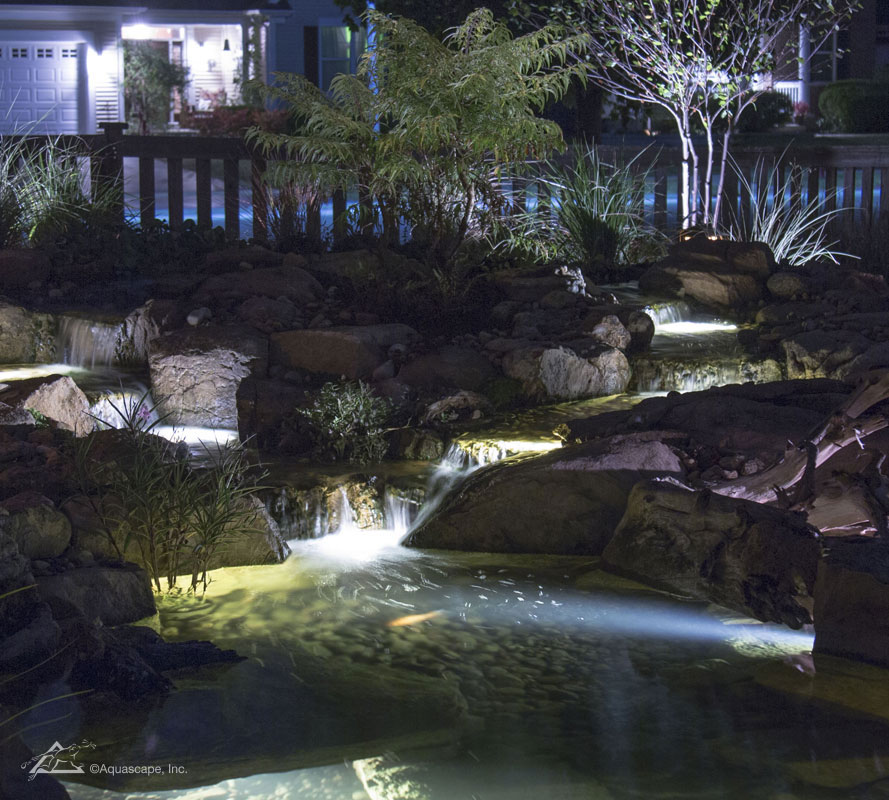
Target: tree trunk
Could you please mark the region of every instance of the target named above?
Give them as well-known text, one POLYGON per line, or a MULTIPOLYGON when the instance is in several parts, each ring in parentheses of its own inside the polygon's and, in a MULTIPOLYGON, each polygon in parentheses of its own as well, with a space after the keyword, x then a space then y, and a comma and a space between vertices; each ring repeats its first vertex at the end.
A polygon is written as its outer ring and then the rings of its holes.
POLYGON ((725 188, 725 179, 730 140, 733 130, 732 120, 729 117, 727 128, 723 136, 722 151, 720 155, 720 165, 719 180, 716 198, 716 202, 713 215, 712 225, 715 230, 718 226, 722 209, 722 204, 725 188))

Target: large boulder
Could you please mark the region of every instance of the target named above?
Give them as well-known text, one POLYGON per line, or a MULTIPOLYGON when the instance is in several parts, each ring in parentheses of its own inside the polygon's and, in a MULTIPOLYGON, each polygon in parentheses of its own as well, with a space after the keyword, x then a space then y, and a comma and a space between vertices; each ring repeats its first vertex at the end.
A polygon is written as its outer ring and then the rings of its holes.
POLYGON ((398 373, 398 380, 406 385, 426 389, 448 389, 453 388, 474 391, 478 390, 486 381, 495 376, 496 372, 489 359, 475 350, 447 345, 435 352, 421 356, 405 364, 398 373))
POLYGON ((889 668, 889 546, 884 541, 867 537, 850 537, 841 540, 831 539, 825 558, 820 562, 815 587, 815 636, 814 651, 874 663, 889 668))
POLYGON ((248 377, 264 377, 268 366, 268 341, 251 328, 236 326, 206 326, 176 331, 152 340, 149 364, 153 393, 160 413, 166 415, 167 423, 234 429, 238 427, 237 392, 241 381, 248 377))
POLYGON ((57 574, 42 576, 35 578, 40 596, 51 608, 55 619, 60 620, 83 616, 89 621, 100 620, 103 625, 110 626, 131 623, 151 616, 157 611, 148 574, 141 568, 131 564, 124 566, 103 566, 97 565, 72 568, 57 574))
POLYGON ((8 516, 0 517, 0 525, 4 530, 16 543, 20 553, 30 559, 41 559, 54 558, 61 555, 69 545, 71 537, 71 525, 66 515, 55 509, 51 500, 35 492, 22 492, 3 501, 0 506, 8 516))
POLYGON ((194 305, 224 306, 233 301, 242 301, 255 296, 277 299, 284 298, 299 306, 313 302, 323 295, 323 290, 319 282, 310 274, 300 267, 276 267, 228 272, 210 277, 197 289, 192 298, 194 305))
POLYGON ((394 345, 410 346, 419 340, 419 334, 407 325, 397 324, 379 324, 366 326, 342 326, 323 329, 299 330, 273 334, 271 338, 271 359, 273 364, 288 369, 304 370, 308 372, 352 379, 367 378, 385 360, 388 349, 394 345))
POLYGON ((618 394, 625 391, 630 379, 630 367, 627 358, 620 350, 601 344, 582 356, 565 347, 549 347, 539 346, 517 349, 505 354, 503 360, 503 369, 508 376, 520 381, 525 394, 531 398, 539 400, 553 399, 568 400, 618 394))
POLYGON ((643 292, 657 294, 668 292, 693 299, 704 305, 721 310, 735 310, 753 305, 762 297, 764 284, 775 267, 774 257, 765 245, 757 243, 745 243, 723 240, 711 241, 702 236, 672 246, 667 257, 654 265, 640 277, 639 285, 643 292))
POLYGON ((29 311, 21 307, 0 301, 0 363, 20 363, 53 362, 56 346, 56 325, 52 315, 29 311))
POLYGON ((78 436, 84 436, 94 428, 94 421, 90 416, 90 405, 86 396, 69 376, 51 375, 44 377, 32 378, 0 386, 0 419, 3 424, 35 424, 35 413, 56 423, 59 427, 73 432, 78 436))
POLYGON ((645 477, 667 474, 683 475, 682 466, 668 445, 653 437, 640 435, 617 437, 604 441, 565 448, 541 456, 509 459, 479 470, 448 496, 428 521, 411 533, 407 545, 415 547, 491 552, 600 555, 610 539, 624 511, 627 497, 633 485, 645 477))
POLYGON ((693 598, 717 603, 764 621, 782 622, 796 629, 811 621, 812 597, 822 546, 817 530, 807 524, 803 515, 707 492, 697 492, 662 481, 647 481, 632 488, 625 514, 603 553, 606 562, 615 568, 693 598))

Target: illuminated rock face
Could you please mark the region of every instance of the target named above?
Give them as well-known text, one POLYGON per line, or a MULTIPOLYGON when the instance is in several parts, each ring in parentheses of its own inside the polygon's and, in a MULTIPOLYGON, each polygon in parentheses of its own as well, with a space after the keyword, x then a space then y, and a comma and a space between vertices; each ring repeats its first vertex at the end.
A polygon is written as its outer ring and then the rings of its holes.
POLYGON ((14 382, 0 392, 0 401, 5 407, 0 417, 2 424, 35 424, 34 411, 55 422, 62 428, 73 432, 78 436, 84 436, 94 427, 94 421, 89 415, 90 404, 87 398, 69 376, 51 375, 14 382))
POLYGON ((749 502, 652 481, 636 485, 629 497, 626 513, 602 555, 610 565, 694 598, 717 603, 764 621, 782 622, 796 629, 811 621, 811 597, 822 549, 817 530, 806 523, 803 515, 749 502))
POLYGON ((566 347, 531 347, 512 351, 504 357, 503 366, 506 375, 520 381, 526 395, 537 400, 556 399, 569 400, 618 394, 625 391, 630 379, 630 366, 625 355, 618 349, 593 343, 592 347, 581 355, 566 347))
POLYGON ((252 329, 238 326, 205 326, 198 328, 181 330, 159 337, 152 342, 149 363, 153 395, 167 424, 236 429, 238 425, 237 394, 240 383, 249 376, 263 377, 267 370, 267 340, 252 329))
POLYGON ((656 294, 671 292, 694 300, 708 307, 723 310, 736 310, 750 307, 762 297, 766 280, 775 268, 774 257, 765 245, 757 243, 743 243, 720 240, 714 241, 699 237, 670 247, 670 254, 640 277, 640 290, 656 294))

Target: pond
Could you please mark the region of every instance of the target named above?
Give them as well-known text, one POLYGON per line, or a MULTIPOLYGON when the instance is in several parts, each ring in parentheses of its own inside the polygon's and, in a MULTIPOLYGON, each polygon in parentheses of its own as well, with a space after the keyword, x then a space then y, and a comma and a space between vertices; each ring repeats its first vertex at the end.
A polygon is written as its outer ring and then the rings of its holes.
MULTIPOLYGON (((176 676, 173 694, 126 711, 93 697, 70 698, 31 712, 23 738, 36 754, 48 747, 46 728, 27 728, 53 718, 51 738, 94 745, 79 758, 86 770, 65 782, 72 800, 540 800, 664 800, 708 798, 796 800, 889 797, 889 683, 883 670, 811 654, 812 633, 769 625, 657 591, 604 571, 596 559, 419 551, 400 546, 411 520, 428 509, 471 465, 559 445, 552 427, 569 419, 624 407, 640 399, 637 394, 532 410, 466 432, 443 465, 387 466, 385 480, 402 488, 403 505, 383 515, 377 530, 359 529, 345 504, 332 534, 291 541, 293 555, 283 564, 217 570, 205 596, 165 597, 153 623, 167 640, 208 640, 245 656, 241 662, 176 676)), ((739 364, 732 329, 717 319, 687 319, 676 305, 654 314, 659 324, 651 359, 682 361, 678 369, 658 372, 648 389, 703 388, 685 383, 717 349, 722 364, 739 364)), ((71 372, 92 396, 108 390, 132 398, 144 390, 136 380, 93 369, 71 372)), ((271 464, 282 487, 311 481, 312 466, 271 464)), ((65 694, 65 685, 46 686, 39 701, 65 694)), ((719 383, 731 370, 708 372, 719 383)), ((316 535, 332 528, 309 525, 316 535)))

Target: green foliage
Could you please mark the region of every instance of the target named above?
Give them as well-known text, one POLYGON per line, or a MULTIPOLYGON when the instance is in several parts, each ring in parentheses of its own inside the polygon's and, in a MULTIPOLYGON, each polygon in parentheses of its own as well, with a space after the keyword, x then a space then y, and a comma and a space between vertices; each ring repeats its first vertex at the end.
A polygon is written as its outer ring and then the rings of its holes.
POLYGON ((634 162, 614 165, 601 161, 596 148, 575 146, 565 161, 547 162, 542 183, 556 202, 552 214, 541 213, 539 209, 515 215, 500 246, 523 249, 545 262, 559 262, 580 266, 587 275, 601 277, 619 263, 627 263, 634 244, 641 239, 651 239, 658 235, 644 220, 644 202, 645 184, 648 172, 635 169, 634 162))
POLYGON ((208 587, 208 571, 215 556, 234 540, 261 528, 261 518, 252 494, 258 489, 255 477, 251 478, 245 452, 241 446, 226 447, 206 468, 197 468, 181 455, 178 446, 153 434, 152 430, 161 420, 152 421, 154 410, 145 405, 147 394, 140 399, 114 407, 123 422, 118 434, 119 455, 112 464, 97 464, 90 454, 95 438, 79 440, 75 458, 76 469, 82 492, 90 499, 116 552, 124 555, 133 545, 137 548, 157 591, 161 591, 163 581, 168 591, 176 588, 179 576, 190 573, 190 591, 208 587))
POLYGON ((831 83, 823 89, 818 98, 819 109, 824 119, 825 126, 828 130, 845 133, 872 133, 889 131, 889 82, 857 80, 848 80, 831 83))
POLYGON ((736 126, 739 133, 758 133, 765 132, 779 125, 788 123, 792 120, 793 112, 793 105, 789 97, 781 92, 773 91, 767 91, 759 95, 750 106, 746 107, 741 113, 736 126))
POLYGON ((87 222, 105 222, 114 198, 110 190, 100 191, 91 197, 85 190, 84 167, 85 150, 77 144, 65 143, 61 137, 28 138, 0 136, 0 248, 25 244, 41 245, 87 222))
POLYGON ((153 130, 165 130, 169 120, 173 89, 183 93, 188 79, 188 69, 170 62, 166 49, 159 49, 150 42, 126 40, 124 44, 124 94, 128 119, 137 127, 140 134, 144 135, 153 130))
POLYGON ((306 409, 299 409, 298 413, 309 422, 315 444, 315 454, 321 458, 365 464, 382 461, 388 447, 385 437, 386 427, 392 415, 392 406, 388 400, 374 395, 370 386, 361 381, 325 383, 311 407, 306 409))
POLYGON ((829 240, 828 231, 830 223, 843 213, 842 209, 824 210, 823 202, 817 196, 808 199, 806 203, 788 207, 785 200, 802 184, 804 175, 800 167, 793 165, 786 172, 782 164, 779 174, 774 166, 767 168, 763 161, 758 161, 750 177, 734 167, 742 189, 742 194, 753 198, 750 214, 738 214, 730 209, 728 223, 719 231, 722 235, 736 241, 767 243, 778 262, 793 266, 801 266, 811 261, 826 260, 838 263, 838 257, 847 255, 835 249, 837 242, 829 240), (767 190, 768 186, 777 186, 771 199, 767 190))
POLYGON ((50 420, 43 413, 36 409, 29 407, 25 409, 32 418, 36 427, 41 428, 46 428, 50 427, 50 420))
POLYGON ((366 19, 376 29, 376 46, 360 60, 357 76, 337 75, 326 95, 301 76, 280 74, 267 95, 293 109, 297 135, 279 135, 254 129, 248 134, 270 157, 283 151, 289 160, 275 163, 269 173, 275 186, 294 181, 326 191, 355 189, 365 198, 357 228, 362 231, 381 228, 383 245, 395 242, 399 217, 405 218, 430 270, 450 273, 466 240, 483 237, 506 203, 500 179, 523 169, 527 159, 544 156, 563 143, 559 127, 536 115, 548 99, 562 97, 577 71, 562 66, 576 40, 551 27, 515 39, 486 9, 478 9, 443 43, 409 20, 368 12, 366 19))

